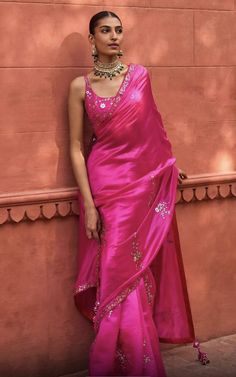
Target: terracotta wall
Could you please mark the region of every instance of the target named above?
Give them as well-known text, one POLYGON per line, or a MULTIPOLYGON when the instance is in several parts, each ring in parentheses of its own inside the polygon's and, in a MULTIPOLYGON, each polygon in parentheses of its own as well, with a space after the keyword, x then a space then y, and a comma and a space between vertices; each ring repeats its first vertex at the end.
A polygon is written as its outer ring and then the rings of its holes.
POLYGON ((72 288, 76 273, 78 211, 76 198, 77 190, 70 162, 66 102, 69 83, 73 78, 86 72, 92 64, 87 36, 89 19, 95 13, 104 9, 115 11, 122 19, 125 30, 124 61, 144 64, 149 69, 154 93, 179 166, 187 172, 191 179, 179 188, 177 200, 177 214, 189 293, 197 335, 203 340, 236 332, 235 278, 235 238, 234 225, 236 213, 235 125, 236 121, 236 71, 235 67, 236 5, 234 0, 99 0, 83 0, 28 1, 0 1, 0 23, 1 33, 0 56, 0 109, 1 113, 0 144, 1 153, 0 186, 1 304, 0 375, 17 377, 38 376, 57 376, 86 368, 89 345, 93 336, 92 329, 75 309, 72 294, 72 288))

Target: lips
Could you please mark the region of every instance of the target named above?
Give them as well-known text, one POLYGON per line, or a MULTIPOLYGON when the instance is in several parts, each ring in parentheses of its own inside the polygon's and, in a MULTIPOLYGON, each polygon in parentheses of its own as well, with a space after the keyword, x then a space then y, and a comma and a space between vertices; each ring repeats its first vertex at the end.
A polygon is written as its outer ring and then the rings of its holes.
POLYGON ((118 47, 120 45, 116 44, 110 44, 107 46, 112 47, 118 47))

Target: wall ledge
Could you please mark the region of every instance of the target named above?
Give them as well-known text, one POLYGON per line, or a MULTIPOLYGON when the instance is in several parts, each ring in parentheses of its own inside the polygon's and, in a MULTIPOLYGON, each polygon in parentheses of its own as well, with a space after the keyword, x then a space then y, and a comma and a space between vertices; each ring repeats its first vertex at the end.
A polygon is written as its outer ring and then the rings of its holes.
MULTIPOLYGON (((50 189, 44 190, 5 194, 5 193, 0 194, 0 225, 8 223, 18 223, 23 221, 50 220, 54 218, 62 218, 70 216, 79 216, 78 199, 78 187, 72 188, 50 189)), ((178 186, 176 198, 176 204, 186 204, 194 202, 198 202, 232 198, 236 198, 236 172, 229 173, 194 175, 188 176, 188 179, 183 180, 178 186)))
POLYGON ((178 187, 176 199, 176 203, 184 203, 199 202, 207 200, 211 200, 231 198, 236 198, 236 171, 224 173, 212 174, 192 175, 187 179, 178 187))

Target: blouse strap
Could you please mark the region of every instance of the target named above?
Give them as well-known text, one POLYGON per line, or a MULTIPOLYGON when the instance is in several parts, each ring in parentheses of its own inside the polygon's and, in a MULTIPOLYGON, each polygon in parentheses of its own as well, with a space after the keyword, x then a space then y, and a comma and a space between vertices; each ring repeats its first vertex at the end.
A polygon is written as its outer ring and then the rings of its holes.
POLYGON ((86 87, 89 87, 90 89, 90 83, 87 75, 84 75, 85 83, 86 83, 86 87))

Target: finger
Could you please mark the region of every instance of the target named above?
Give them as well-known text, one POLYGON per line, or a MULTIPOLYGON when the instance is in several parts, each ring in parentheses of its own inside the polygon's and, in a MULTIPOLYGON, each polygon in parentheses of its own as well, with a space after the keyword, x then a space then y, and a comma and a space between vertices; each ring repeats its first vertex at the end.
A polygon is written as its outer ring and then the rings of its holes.
POLYGON ((98 232, 100 232, 101 228, 101 220, 99 219, 98 218, 97 227, 98 232))
POLYGON ((90 231, 86 230, 86 234, 88 239, 91 239, 92 237, 92 233, 90 231))
POLYGON ((97 240, 99 241, 100 239, 97 231, 93 231, 93 237, 97 240))
POLYGON ((101 233, 99 231, 98 234, 98 240, 101 245, 102 242, 101 237, 101 233))

